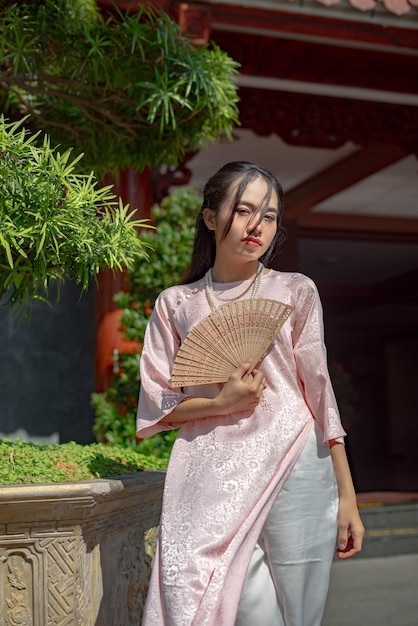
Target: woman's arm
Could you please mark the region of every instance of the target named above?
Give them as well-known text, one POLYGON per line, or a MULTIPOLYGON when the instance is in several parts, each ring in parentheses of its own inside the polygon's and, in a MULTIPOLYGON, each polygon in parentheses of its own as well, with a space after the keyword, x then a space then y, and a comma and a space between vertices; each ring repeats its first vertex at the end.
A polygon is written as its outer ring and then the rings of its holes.
POLYGON ((364 527, 358 511, 356 496, 348 463, 344 445, 330 440, 331 455, 339 493, 338 530, 338 537, 337 556, 341 559, 348 559, 361 551, 364 532, 364 527))
POLYGON ((251 377, 243 379, 251 364, 251 358, 244 363, 232 374, 219 393, 215 398, 203 398, 199 397, 187 398, 181 402, 168 414, 160 422, 165 423, 175 424, 194 420, 217 416, 224 416, 234 412, 246 411, 254 409, 258 404, 265 386, 265 379, 263 374, 257 370, 253 370, 251 377))
POLYGON ((324 433, 324 442, 346 436, 341 423, 337 403, 329 375, 327 364, 327 355, 324 337, 323 316, 322 306, 318 291, 314 282, 303 275, 298 275, 292 288, 294 293, 294 304, 292 336, 295 360, 299 376, 303 383, 305 400, 312 413, 324 433))

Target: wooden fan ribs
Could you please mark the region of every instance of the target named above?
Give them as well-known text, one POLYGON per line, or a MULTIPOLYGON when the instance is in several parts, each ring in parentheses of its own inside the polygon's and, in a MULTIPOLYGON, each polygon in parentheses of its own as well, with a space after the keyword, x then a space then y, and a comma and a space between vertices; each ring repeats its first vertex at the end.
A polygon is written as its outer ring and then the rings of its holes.
POLYGON ((190 331, 179 349, 174 362, 171 381, 172 387, 181 387, 212 383, 225 382, 231 374, 242 362, 251 357, 253 361, 251 369, 257 364, 290 314, 294 307, 274 300, 264 299, 250 299, 230 303, 219 308, 202 320, 190 331))

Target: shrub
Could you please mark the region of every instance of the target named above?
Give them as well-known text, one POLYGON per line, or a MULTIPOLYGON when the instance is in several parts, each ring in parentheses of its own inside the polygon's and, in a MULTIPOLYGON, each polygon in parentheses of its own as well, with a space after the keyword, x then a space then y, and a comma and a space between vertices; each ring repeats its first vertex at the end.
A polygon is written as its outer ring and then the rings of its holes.
POLYGON ((167 463, 163 460, 154 456, 141 454, 127 448, 94 443, 89 445, 82 445, 72 442, 61 444, 38 445, 24 442, 0 439, 0 485, 71 482, 135 473, 142 470, 165 469, 167 463))
POLYGON ((140 451, 157 454, 167 459, 177 431, 165 432, 140 442, 135 439, 136 426, 135 421, 140 383, 139 362, 139 353, 143 340, 146 327, 156 298, 163 289, 181 282, 183 274, 189 262, 194 236, 195 222, 201 203, 201 195, 193 189, 176 191, 162 200, 161 204, 153 207, 152 214, 156 226, 155 230, 143 232, 142 238, 144 242, 152 247, 149 264, 136 263, 134 268, 127 274, 128 286, 126 292, 115 295, 115 300, 123 310, 122 317, 123 329, 128 339, 138 342, 138 354, 120 354, 119 359, 120 370, 105 393, 96 393, 91 396, 96 416, 93 430, 98 441, 115 443, 131 446, 140 451))
POLYGON ((124 14, 114 9, 111 15, 102 16, 94 0, 21 0, 7 3, 0 12, 0 109, 16 119, 29 114, 31 127, 48 133, 54 145, 60 145, 62 150, 73 147, 76 154, 85 153, 83 164, 87 170, 93 169, 99 176, 131 166, 138 170, 153 166, 177 164, 184 155, 209 141, 216 141, 222 133, 229 137, 238 120, 237 85, 233 80, 238 65, 215 45, 196 48, 182 35, 179 27, 166 13, 152 9, 144 3, 135 3, 138 11, 124 14))
POLYGON ((51 283, 61 284, 65 279, 74 279, 85 291, 91 278, 96 276, 101 269, 120 269, 132 267, 135 260, 145 258, 147 245, 139 239, 137 228, 147 226, 146 220, 132 220, 133 211, 112 193, 110 186, 99 188, 93 174, 76 174, 74 169, 81 156, 71 160, 71 150, 61 153, 51 148, 47 137, 39 148, 34 142, 36 138, 20 127, 22 123, 10 123, 0 116, 0 297, 6 296, 4 303, 11 305, 28 304, 32 298, 40 298, 40 288, 46 300, 51 283))

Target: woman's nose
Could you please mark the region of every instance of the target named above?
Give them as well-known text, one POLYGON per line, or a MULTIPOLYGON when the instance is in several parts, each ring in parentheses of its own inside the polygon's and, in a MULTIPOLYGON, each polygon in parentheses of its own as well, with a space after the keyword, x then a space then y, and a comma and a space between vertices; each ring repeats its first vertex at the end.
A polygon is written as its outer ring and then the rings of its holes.
POLYGON ((255 218, 251 220, 250 220, 248 224, 247 225, 247 231, 252 234, 256 233, 261 231, 261 222, 259 218, 255 218))

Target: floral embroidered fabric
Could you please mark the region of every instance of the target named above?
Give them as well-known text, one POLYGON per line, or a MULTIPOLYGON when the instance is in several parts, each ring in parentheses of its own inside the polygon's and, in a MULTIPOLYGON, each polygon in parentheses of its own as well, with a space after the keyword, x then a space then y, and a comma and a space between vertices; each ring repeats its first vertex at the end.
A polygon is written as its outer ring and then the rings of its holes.
MULTIPOLYGON (((322 309, 316 286, 308 277, 297 273, 284 273, 270 270, 263 277, 258 297, 274 299, 290 304, 294 310, 258 366, 268 382, 261 401, 254 411, 192 421, 182 425, 173 449, 166 478, 159 541, 142 626, 233 626, 248 563, 266 517, 276 497, 302 451, 314 418, 319 423, 325 441, 345 436, 327 369, 323 332, 322 309)), ((147 437, 162 430, 170 429, 170 424, 160 422, 185 396, 214 397, 220 389, 216 384, 185 388, 183 392, 170 388, 171 369, 177 349, 191 328, 210 312, 203 279, 193 284, 171 287, 159 296, 147 329, 141 361, 141 389, 138 408, 137 430, 139 437, 147 437)), ((250 297, 252 280, 236 283, 213 283, 213 291, 219 306, 234 299, 250 297)))

